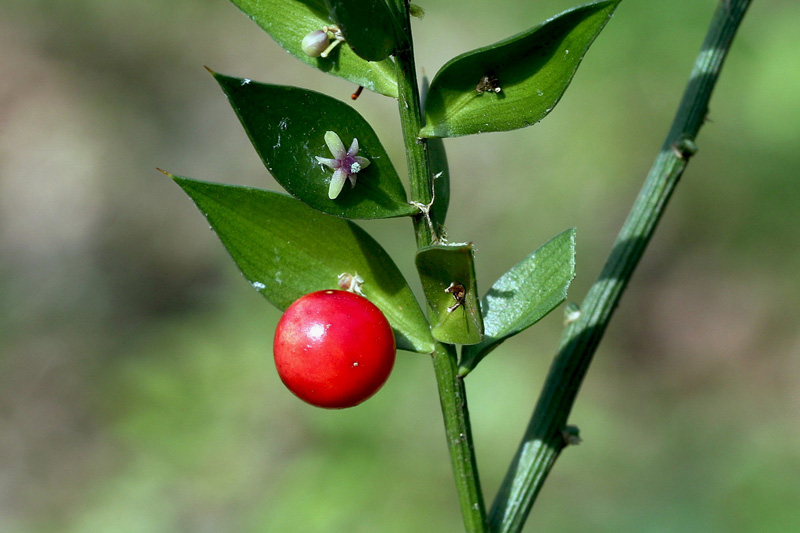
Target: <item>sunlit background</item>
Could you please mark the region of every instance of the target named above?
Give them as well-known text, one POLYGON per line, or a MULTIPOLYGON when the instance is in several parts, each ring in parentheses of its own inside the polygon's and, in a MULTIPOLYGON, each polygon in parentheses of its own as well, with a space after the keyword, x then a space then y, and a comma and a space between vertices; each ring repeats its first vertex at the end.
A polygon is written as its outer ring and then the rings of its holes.
MULTIPOLYGON (((354 85, 305 66, 292 58, 226 0, 123 1, 119 0, 4 0, 0 5, 0 532, 456 532, 462 529, 429 358, 400 351, 394 375, 376 397, 352 410, 325 411, 306 406, 281 386, 271 360, 271 339, 279 313, 246 283, 190 200, 155 167, 200 179, 278 188, 257 157, 221 91, 203 67, 256 80, 311 88, 348 101, 354 85)), ((564 452, 531 514, 528 531, 800 531, 800 160, 800 4, 791 0, 754 2, 727 62, 694 158, 603 342, 571 416, 585 442, 564 452)), ((561 103, 541 124, 525 130, 448 140, 453 192, 448 227, 450 238, 475 242, 479 282, 485 288, 521 258, 567 227, 578 227, 578 273, 569 298, 579 302, 597 273, 668 128, 716 2, 670 2, 626 0, 593 46, 561 103)), ((501 347, 466 380, 485 497, 491 501, 522 433, 557 343, 563 315, 561 310, 501 347)), ((575 0, 503 1, 495 2, 427 0, 425 19, 414 22, 419 67, 431 75, 453 55, 512 35, 572 6, 575 0)), ((405 166, 394 101, 367 92, 353 105, 373 123, 398 168, 405 166)), ((411 227, 407 219, 363 223, 394 257, 417 292, 411 227)))

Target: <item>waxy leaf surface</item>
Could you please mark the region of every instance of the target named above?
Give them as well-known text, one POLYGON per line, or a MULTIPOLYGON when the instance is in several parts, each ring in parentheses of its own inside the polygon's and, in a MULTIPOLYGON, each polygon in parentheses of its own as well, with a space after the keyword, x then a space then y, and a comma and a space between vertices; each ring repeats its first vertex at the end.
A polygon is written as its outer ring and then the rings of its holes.
POLYGON ((394 62, 389 58, 378 61, 368 61, 360 57, 345 43, 338 45, 327 58, 317 57, 309 57, 302 49, 301 43, 304 37, 311 32, 334 24, 324 0, 231 0, 236 6, 270 35, 279 44, 290 53, 305 63, 325 72, 347 79, 372 91, 396 98, 398 94, 394 62))
POLYGON ((385 0, 326 0, 331 15, 345 36, 347 45, 360 57, 368 61, 379 61, 384 59, 394 52, 396 45, 396 25, 392 14, 385 0))
POLYGON ((432 245, 421 249, 416 254, 416 264, 425 295, 429 305, 429 320, 434 338, 447 344, 474 344, 481 341, 484 329, 477 297, 477 287, 474 268, 474 250, 471 244, 432 245))
POLYGON ((575 274, 575 229, 570 229, 553 238, 520 262, 498 279, 481 300, 484 322, 484 338, 479 344, 463 347, 459 373, 462 377, 469 372, 492 350, 505 340, 531 326, 549 313, 566 299, 568 288, 575 274))
POLYGON ((430 211, 431 222, 436 233, 440 235, 443 231, 449 206, 450 196, 450 178, 448 161, 443 140, 439 138, 432 138, 427 141, 429 154, 430 168, 433 178, 434 202, 430 211))
POLYGON ((607 22, 620 0, 608 0, 584 5, 565 12, 534 28, 505 40, 461 55, 448 62, 435 76, 429 90, 425 105, 426 124, 420 132, 421 137, 451 137, 478 133, 513 130, 535 124, 550 112, 564 93, 587 50, 607 22))
POLYGON ((318 210, 341 217, 356 219, 388 218, 414 214, 419 210, 407 202, 405 188, 373 129, 357 111, 345 103, 320 93, 293 87, 264 84, 214 73, 262 160, 273 176, 289 193, 318 210), (334 131, 348 148, 354 139, 358 139, 359 155, 368 158, 370 165, 358 173, 355 188, 347 184, 335 200, 328 197, 328 191, 333 171, 316 161, 315 156, 333 158, 324 138, 326 131, 334 131))
MULTIPOLYGON (((439 235, 443 232, 450 201, 450 181, 449 166, 444 141, 440 138, 431 138, 426 141, 431 172, 433 180, 434 202, 430 210, 430 219, 435 233, 439 235)), ((428 77, 423 75, 422 80, 422 101, 424 105, 430 85, 428 77)))
POLYGON ((382 311, 395 331, 398 348, 425 353, 432 352, 434 342, 429 329, 429 325, 405 279, 381 246, 353 222, 321 213, 286 195, 259 189, 198 181, 176 176, 171 176, 192 199, 208 221, 247 280, 266 298, 280 309, 285 309, 298 298, 313 291, 338 288, 338 276, 343 273, 358 274, 364 281, 361 289, 364 295, 382 311))

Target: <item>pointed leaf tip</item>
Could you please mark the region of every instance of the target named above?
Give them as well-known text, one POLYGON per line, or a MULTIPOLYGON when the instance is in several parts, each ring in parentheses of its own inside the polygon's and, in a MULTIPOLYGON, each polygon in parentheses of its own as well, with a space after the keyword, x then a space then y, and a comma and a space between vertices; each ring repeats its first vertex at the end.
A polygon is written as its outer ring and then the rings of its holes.
POLYGON ((372 127, 354 108, 343 102, 320 93, 299 88, 259 83, 251 80, 216 74, 215 78, 225 93, 263 162, 275 179, 291 194, 305 203, 323 212, 344 218, 359 219, 387 218, 413 215, 417 209, 408 203, 405 189, 389 157, 372 127), (330 169, 319 162, 318 157, 327 160, 332 156, 337 159, 346 155, 345 144, 351 144, 354 139, 358 139, 359 157, 369 158, 370 164, 358 172, 356 187, 345 189, 332 200, 330 192, 333 175, 330 169))
POLYGON ((199 181, 174 175, 174 180, 191 198, 206 218, 247 280, 268 300, 283 310, 302 295, 319 290, 339 288, 339 277, 344 273, 357 273, 363 281, 360 287, 364 295, 382 311, 395 330, 398 348, 423 353, 432 353, 434 341, 430 333, 429 325, 405 279, 392 260, 379 244, 353 222, 321 213, 286 195, 259 189, 199 181))
POLYGON ((497 280, 481 300, 481 309, 483 313, 485 333, 483 340, 479 344, 463 347, 458 374, 464 376, 474 369, 481 360, 506 339, 523 331, 542 319, 566 299, 568 288, 575 275, 575 229, 573 228, 556 236, 518 263, 497 280))
POLYGON ((532 125, 544 118, 556 105, 566 90, 587 50, 605 25, 621 0, 608 0, 583 5, 564 12, 527 31, 497 43, 468 52, 448 61, 436 75, 430 87, 425 104, 426 125, 420 132, 421 137, 451 137, 479 133, 511 130, 532 125))

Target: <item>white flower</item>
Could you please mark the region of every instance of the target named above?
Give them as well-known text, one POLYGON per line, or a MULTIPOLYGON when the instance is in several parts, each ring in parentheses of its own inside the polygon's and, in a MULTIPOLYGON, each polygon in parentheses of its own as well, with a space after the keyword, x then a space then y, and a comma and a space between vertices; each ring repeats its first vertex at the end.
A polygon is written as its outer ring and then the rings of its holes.
POLYGON ((340 138, 334 131, 327 131, 324 137, 326 144, 334 158, 332 159, 315 156, 318 162, 325 165, 334 170, 330 185, 328 194, 330 199, 335 199, 340 193, 346 180, 350 180, 351 186, 355 186, 356 182, 356 174, 371 164, 369 160, 363 157, 357 156, 359 148, 358 140, 354 138, 349 149, 345 151, 345 147, 340 138))

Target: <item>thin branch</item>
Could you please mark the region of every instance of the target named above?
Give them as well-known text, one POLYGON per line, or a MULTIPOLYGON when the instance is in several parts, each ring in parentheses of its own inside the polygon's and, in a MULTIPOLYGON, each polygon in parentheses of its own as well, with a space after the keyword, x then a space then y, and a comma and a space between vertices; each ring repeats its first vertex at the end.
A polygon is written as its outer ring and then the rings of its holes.
POLYGON ((565 433, 567 420, 591 360, 626 287, 689 160, 696 150, 694 141, 705 119, 711 94, 734 36, 751 0, 722 0, 715 13, 671 128, 634 205, 615 242, 609 257, 598 279, 591 288, 582 305, 580 318, 568 326, 563 335, 559 349, 525 434, 498 493, 489 515, 490 530, 498 532, 520 532, 541 487, 566 443, 565 433))

